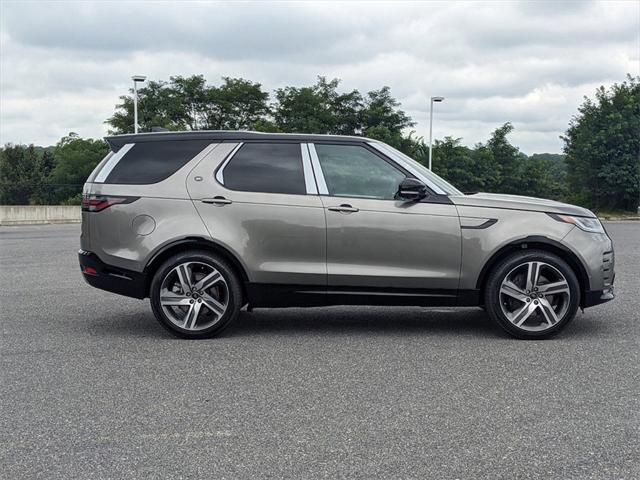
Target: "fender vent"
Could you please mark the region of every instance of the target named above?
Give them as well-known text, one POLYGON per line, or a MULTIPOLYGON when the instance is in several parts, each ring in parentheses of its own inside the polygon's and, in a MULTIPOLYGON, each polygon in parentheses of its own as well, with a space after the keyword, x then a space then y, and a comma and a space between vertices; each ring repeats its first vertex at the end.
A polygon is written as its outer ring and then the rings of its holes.
POLYGON ((603 276, 604 286, 611 286, 613 278, 612 277, 614 266, 614 253, 611 251, 603 253, 603 276))

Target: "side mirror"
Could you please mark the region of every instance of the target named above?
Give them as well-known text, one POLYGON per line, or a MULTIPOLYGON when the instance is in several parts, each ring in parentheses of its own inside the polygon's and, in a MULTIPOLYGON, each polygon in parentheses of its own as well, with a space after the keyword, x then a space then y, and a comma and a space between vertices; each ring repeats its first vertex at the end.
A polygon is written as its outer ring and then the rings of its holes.
POLYGON ((396 194, 396 198, 406 200, 420 200, 428 195, 428 191, 426 185, 421 181, 417 179, 413 178, 405 178, 401 183, 396 194))

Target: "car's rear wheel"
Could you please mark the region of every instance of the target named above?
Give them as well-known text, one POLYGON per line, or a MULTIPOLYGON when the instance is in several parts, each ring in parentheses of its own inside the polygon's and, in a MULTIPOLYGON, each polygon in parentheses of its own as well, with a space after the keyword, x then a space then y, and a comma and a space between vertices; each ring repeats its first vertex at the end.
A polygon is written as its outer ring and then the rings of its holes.
POLYGON ((550 337, 565 328, 575 316, 580 303, 580 289, 578 280, 570 266, 559 257, 548 252, 537 250, 522 250, 509 255, 497 264, 488 278, 485 293, 485 304, 487 313, 510 334, 518 338, 529 339, 538 339, 550 337))
POLYGON ((242 295, 240 283, 232 268, 222 259, 208 252, 202 251, 193 251, 176 255, 168 259, 158 270, 154 276, 150 289, 150 298, 153 311, 160 324, 175 335, 184 338, 209 338, 219 333, 232 321, 237 317, 242 304, 242 295))

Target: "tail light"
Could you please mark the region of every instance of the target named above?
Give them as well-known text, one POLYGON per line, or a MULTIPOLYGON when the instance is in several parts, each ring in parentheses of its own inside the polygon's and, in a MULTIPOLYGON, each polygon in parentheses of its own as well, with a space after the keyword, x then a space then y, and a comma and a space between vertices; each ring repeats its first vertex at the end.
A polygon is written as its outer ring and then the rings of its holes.
POLYGON ((113 205, 131 203, 140 197, 116 196, 92 195, 84 195, 82 199, 82 210, 89 212, 99 212, 113 205))

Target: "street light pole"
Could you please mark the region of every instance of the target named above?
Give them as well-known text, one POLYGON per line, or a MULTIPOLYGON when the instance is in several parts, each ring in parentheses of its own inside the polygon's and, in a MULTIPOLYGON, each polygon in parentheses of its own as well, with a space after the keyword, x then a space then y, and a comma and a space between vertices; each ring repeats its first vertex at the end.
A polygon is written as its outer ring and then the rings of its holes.
POLYGON ((440 96, 433 97, 433 95, 430 99, 430 109, 429 132, 429 159, 428 166, 429 170, 432 170, 432 135, 433 113, 433 108, 434 102, 442 102, 445 98, 440 96))
POLYGON ((138 100, 137 87, 137 83, 138 82, 134 81, 134 133, 137 134, 138 132, 138 113, 137 104, 138 100))
POLYGON ((131 77, 133 81, 134 85, 134 133, 137 134, 138 132, 138 97, 137 86, 138 82, 142 83, 146 80, 146 76, 136 75, 131 77))

